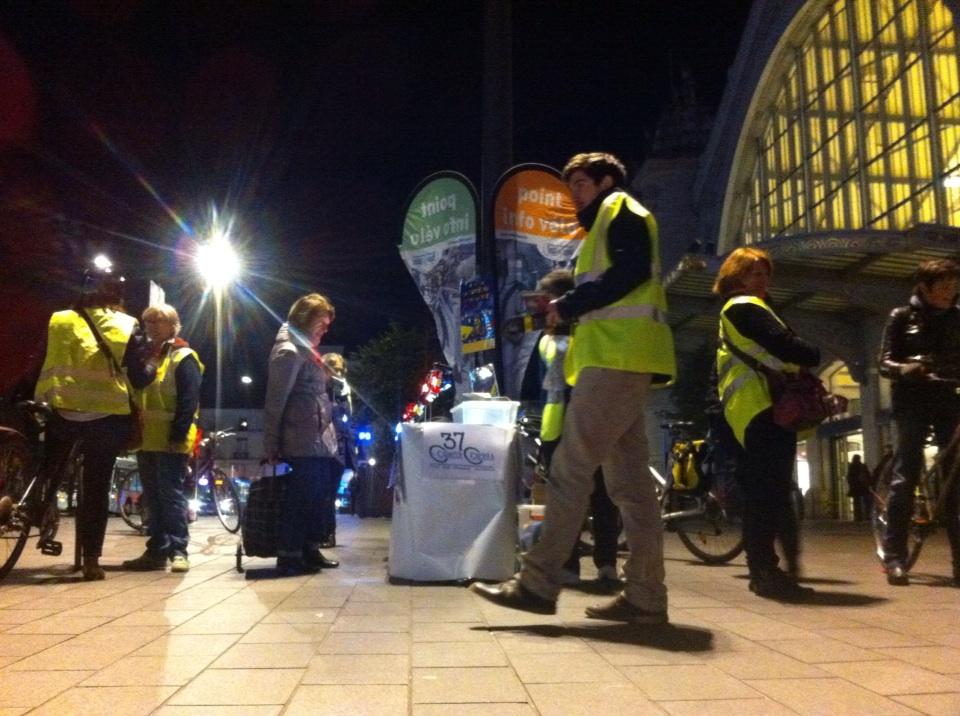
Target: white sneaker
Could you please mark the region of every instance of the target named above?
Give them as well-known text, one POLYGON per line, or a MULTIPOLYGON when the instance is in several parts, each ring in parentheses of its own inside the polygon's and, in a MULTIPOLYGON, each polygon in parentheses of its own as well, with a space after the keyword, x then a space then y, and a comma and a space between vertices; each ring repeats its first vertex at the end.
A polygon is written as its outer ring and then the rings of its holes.
POLYGON ((171 560, 171 572, 176 573, 184 573, 189 571, 190 565, 188 558, 183 555, 174 555, 171 560))

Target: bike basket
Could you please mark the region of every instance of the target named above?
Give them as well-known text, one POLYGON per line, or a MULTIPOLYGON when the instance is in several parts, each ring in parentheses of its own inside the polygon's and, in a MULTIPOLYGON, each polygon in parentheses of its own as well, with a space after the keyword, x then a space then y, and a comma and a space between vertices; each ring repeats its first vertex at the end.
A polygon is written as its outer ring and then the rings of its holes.
POLYGON ((695 490, 700 486, 702 478, 699 468, 699 454, 703 447, 703 440, 695 440, 691 441, 680 441, 674 444, 671 449, 672 463, 671 469, 673 480, 673 488, 677 490, 695 490))

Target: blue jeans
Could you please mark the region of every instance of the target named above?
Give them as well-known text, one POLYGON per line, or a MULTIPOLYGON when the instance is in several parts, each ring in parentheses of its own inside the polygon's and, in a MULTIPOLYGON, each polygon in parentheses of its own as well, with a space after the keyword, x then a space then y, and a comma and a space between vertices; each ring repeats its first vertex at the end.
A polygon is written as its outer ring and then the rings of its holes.
POLYGON ((188 455, 165 452, 139 451, 137 456, 143 490, 143 495, 148 511, 148 537, 146 548, 149 553, 162 557, 186 556, 189 538, 187 523, 187 500, 182 487, 187 469, 188 455))
POLYGON ((293 471, 282 479, 288 480, 278 533, 278 556, 288 558, 301 558, 303 551, 317 549, 322 541, 322 490, 329 472, 329 462, 327 458, 315 457, 284 458, 293 471))

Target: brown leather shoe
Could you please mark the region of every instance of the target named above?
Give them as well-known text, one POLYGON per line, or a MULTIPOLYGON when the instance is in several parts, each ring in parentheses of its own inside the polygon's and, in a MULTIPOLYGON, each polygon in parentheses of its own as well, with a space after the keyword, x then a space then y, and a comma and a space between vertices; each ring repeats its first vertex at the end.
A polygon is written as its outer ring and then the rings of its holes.
POLYGON ((586 608, 585 613, 588 618, 639 624, 668 624, 668 616, 666 611, 652 611, 646 610, 631 603, 621 594, 607 604, 586 608))
POLYGON ((501 606, 533 613, 551 615, 556 613, 556 601, 544 598, 523 587, 517 579, 511 579, 501 583, 492 585, 475 582, 470 586, 470 590, 487 600, 501 606))

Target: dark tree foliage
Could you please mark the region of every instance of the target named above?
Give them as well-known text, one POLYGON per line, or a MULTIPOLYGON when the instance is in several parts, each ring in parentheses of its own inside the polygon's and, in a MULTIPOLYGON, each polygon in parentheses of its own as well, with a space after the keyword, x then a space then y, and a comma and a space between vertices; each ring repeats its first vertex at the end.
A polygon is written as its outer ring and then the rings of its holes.
POLYGON ((673 405, 678 414, 679 419, 693 422, 699 434, 705 434, 707 427, 706 409, 708 405, 708 392, 710 388, 710 373, 716 353, 716 349, 712 341, 708 341, 692 352, 677 355, 677 364, 678 374, 671 390, 671 397, 673 405))
POLYGON ((359 421, 369 422, 375 435, 374 452, 379 459, 389 458, 392 452, 393 427, 400 421, 404 406, 416 399, 421 382, 439 353, 435 337, 427 332, 391 323, 385 331, 348 356, 348 378, 360 403, 357 412, 359 421))

